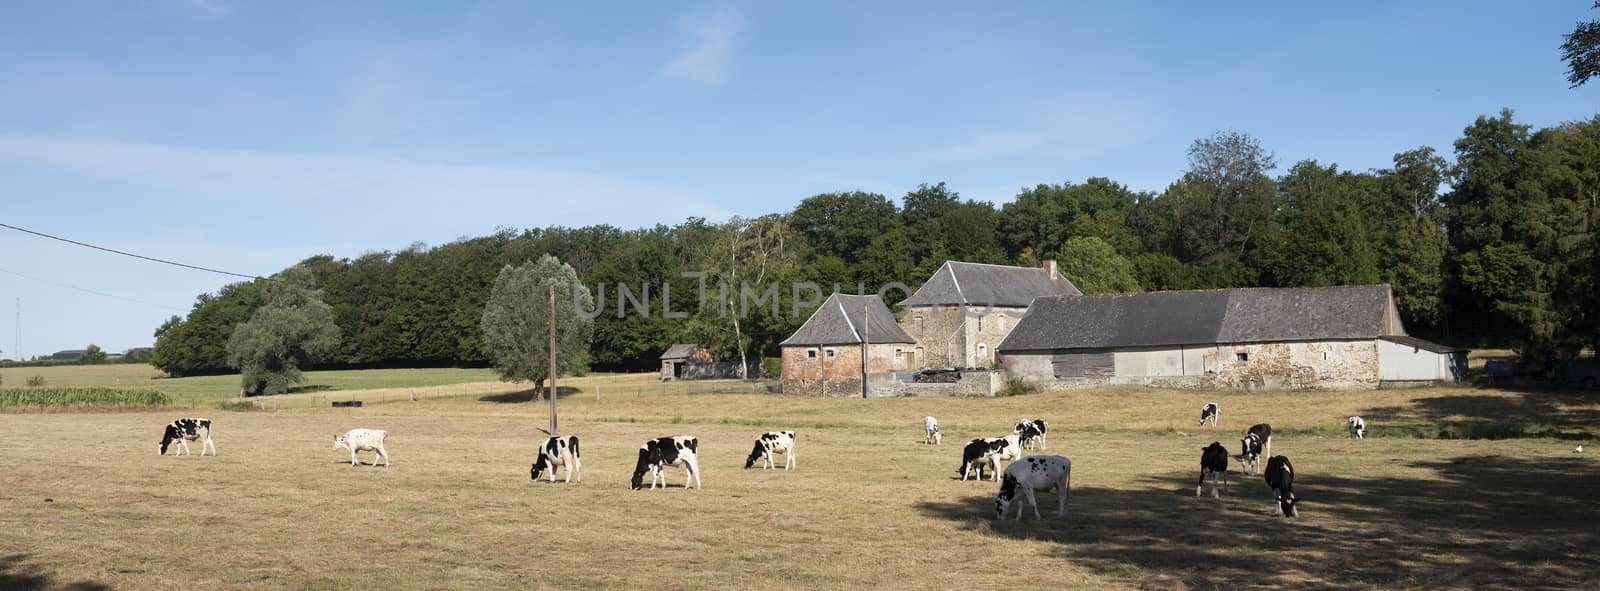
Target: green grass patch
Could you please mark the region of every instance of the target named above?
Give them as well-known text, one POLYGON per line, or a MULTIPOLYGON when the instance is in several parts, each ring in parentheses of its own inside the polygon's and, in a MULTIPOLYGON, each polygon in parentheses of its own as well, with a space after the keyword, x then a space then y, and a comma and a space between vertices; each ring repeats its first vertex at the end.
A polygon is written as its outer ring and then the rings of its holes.
POLYGON ((168 394, 151 390, 137 390, 97 387, 41 387, 39 388, 0 388, 0 407, 103 405, 143 405, 147 406, 168 405, 173 404, 173 398, 168 394))

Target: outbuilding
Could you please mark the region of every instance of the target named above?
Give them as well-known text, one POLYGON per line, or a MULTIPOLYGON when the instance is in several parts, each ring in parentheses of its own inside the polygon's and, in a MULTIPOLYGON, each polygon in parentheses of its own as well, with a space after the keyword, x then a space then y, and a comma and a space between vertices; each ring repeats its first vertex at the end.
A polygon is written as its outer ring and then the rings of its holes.
POLYGON ((836 293, 828 297, 798 330, 781 344, 783 393, 813 396, 859 396, 863 393, 862 380, 876 377, 892 380, 892 373, 912 369, 912 348, 915 342, 897 323, 894 315, 878 296, 872 295, 850 295, 836 293))

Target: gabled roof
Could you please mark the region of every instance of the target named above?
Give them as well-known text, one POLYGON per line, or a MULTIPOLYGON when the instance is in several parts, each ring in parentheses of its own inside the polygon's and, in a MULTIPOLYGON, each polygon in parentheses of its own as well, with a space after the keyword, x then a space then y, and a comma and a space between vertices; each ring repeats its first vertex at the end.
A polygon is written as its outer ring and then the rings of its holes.
POLYGON ((693 355, 695 351, 700 347, 696 344, 672 344, 660 357, 660 359, 686 359, 693 355))
POLYGON ((898 324, 894 315, 878 296, 872 295, 851 295, 835 293, 828 298, 794 334, 779 345, 787 346, 857 344, 863 342, 863 331, 871 343, 911 343, 915 342, 898 324))
POLYGON ((1037 297, 1049 296, 1078 295, 1082 293, 1070 281, 1043 268, 1009 266, 953 261, 947 261, 914 293, 900 304, 904 306, 951 305, 987 305, 1017 307, 1026 307, 1037 297))
POLYGON ((1380 339, 1405 346, 1409 346, 1430 352, 1444 354, 1462 352, 1468 351, 1467 350, 1437 343, 1414 337, 1393 335, 1381 336, 1380 339))
POLYGON ((1159 292, 1066 297, 1044 297, 1037 299, 997 349, 1003 351, 1122 348, 1127 347, 1373 338, 1404 335, 1388 284, 1321 288, 1253 288, 1159 292))

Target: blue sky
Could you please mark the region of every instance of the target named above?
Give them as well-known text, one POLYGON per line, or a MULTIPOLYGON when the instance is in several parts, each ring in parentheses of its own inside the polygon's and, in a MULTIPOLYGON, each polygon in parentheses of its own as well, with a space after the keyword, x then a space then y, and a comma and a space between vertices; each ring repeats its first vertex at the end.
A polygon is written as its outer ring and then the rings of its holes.
MULTIPOLYGON (((490 233, 496 228, 606 223, 624 227, 784 211, 815 192, 860 189, 898 196, 919 183, 945 181, 965 196, 1002 203, 1026 185, 1107 176, 1141 190, 1160 190, 1181 172, 1190 141, 1224 128, 1254 134, 1286 165, 1308 157, 1358 170, 1387 166, 1393 153, 1425 144, 1444 152, 1472 118, 1510 106, 1521 121, 1544 126, 1600 113, 1600 84, 1569 91, 1557 47, 1576 21, 1600 17, 1590 1, 1299 3, 1013 3, 999 11, 971 2, 551 3, 268 2, 252 0, 136 0, 128 2, 12 1, 0 12, 0 222, 205 266, 265 275, 313 254, 345 256, 490 233)), ((14 357, 13 301, 22 298, 22 354, 33 355, 95 343, 114 351, 151 344, 153 327, 229 279, 120 257, 0 230, 0 357, 14 357)))

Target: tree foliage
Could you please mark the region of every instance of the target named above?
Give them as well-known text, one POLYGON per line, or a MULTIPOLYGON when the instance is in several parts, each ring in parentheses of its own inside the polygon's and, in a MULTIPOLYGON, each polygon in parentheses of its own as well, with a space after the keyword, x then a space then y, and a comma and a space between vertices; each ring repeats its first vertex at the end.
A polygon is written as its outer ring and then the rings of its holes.
POLYGON ((97 345, 90 343, 86 348, 80 360, 82 363, 91 364, 104 363, 107 359, 107 354, 97 345))
POLYGON ((1120 254, 1108 243, 1098 237, 1081 236, 1069 239, 1058 251, 1060 257, 1059 272, 1086 294, 1129 293, 1142 291, 1132 263, 1120 254))
POLYGON ((322 299, 321 292, 314 288, 311 272, 303 267, 292 267, 264 281, 261 305, 252 312, 249 319, 235 327, 227 345, 229 365, 240 371, 242 392, 247 395, 286 393, 292 385, 302 381, 301 367, 325 359, 337 350, 341 331, 335 322, 331 308, 322 299))
POLYGON ((536 260, 519 266, 504 265, 495 278, 481 316, 482 341, 485 351, 505 381, 540 383, 549 378, 551 354, 549 332, 553 320, 556 336, 554 356, 557 374, 569 374, 586 368, 589 344, 593 331, 593 321, 585 313, 594 309, 595 303, 588 289, 579 282, 576 271, 553 256, 545 255, 536 260), (555 315, 552 320, 552 296, 555 315))
MULTIPOLYGON (((1600 74, 1600 19, 1577 23, 1572 33, 1564 35, 1565 40, 1561 47, 1563 60, 1569 65, 1568 80, 1572 88, 1577 88, 1596 76, 1600 74)), ((1600 9, 1600 1, 1596 1, 1593 8, 1600 9)))

